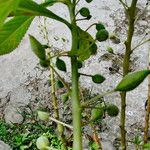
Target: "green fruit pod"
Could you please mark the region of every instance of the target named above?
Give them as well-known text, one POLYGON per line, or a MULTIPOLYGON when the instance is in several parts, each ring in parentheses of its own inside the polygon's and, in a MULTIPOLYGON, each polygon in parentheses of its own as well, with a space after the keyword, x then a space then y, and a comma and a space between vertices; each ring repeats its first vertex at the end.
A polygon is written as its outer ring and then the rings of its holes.
POLYGON ((95 83, 100 84, 104 82, 105 81, 105 77, 101 76, 103 75, 97 74, 92 76, 92 81, 95 83))
POLYGON ((39 110, 37 113, 38 114, 38 118, 43 121, 48 121, 49 119, 49 113, 42 111, 39 110))
POLYGON ((107 30, 103 29, 101 30, 99 30, 96 35, 96 39, 100 42, 106 41, 107 40, 109 36, 109 32, 107 30))
POLYGON ((60 70, 66 72, 67 71, 65 62, 62 60, 58 58, 56 60, 56 67, 60 70))
POLYGON ((41 58, 39 63, 42 67, 46 68, 49 67, 49 61, 47 60, 43 60, 41 58))
POLYGON ((91 120, 95 121, 99 119, 102 119, 104 114, 104 112, 103 108, 93 108, 91 112, 91 120))
POLYGON ((114 117, 118 115, 119 113, 119 109, 116 105, 112 104, 111 104, 107 106, 106 109, 107 113, 110 117, 114 117))
POLYGON ((134 89, 143 82, 146 77, 150 74, 150 70, 141 70, 143 71, 139 71, 132 73, 131 73, 125 76, 120 82, 115 89, 115 91, 130 91, 134 89))
POLYGON ((105 27, 102 23, 97 23, 96 26, 96 30, 99 31, 106 28, 105 27))
POLYGON ((92 45, 90 48, 91 55, 96 55, 97 54, 97 50, 98 48, 96 44, 95 43, 93 44, 92 45))
POLYGON ((59 79, 56 84, 56 87, 59 89, 64 87, 64 85, 59 79))
POLYGON ((78 69, 81 69, 83 66, 82 61, 77 61, 78 69))
POLYGON ((69 99, 69 93, 65 93, 61 95, 61 99, 63 103, 66 103, 69 99))
POLYGON ((88 8, 84 7, 79 10, 81 11, 79 11, 81 16, 85 17, 89 17, 90 16, 90 12, 88 8))
POLYGON ((30 42, 31 46, 31 48, 34 53, 39 59, 44 60, 46 59, 45 48, 43 46, 36 38, 31 35, 29 35, 30 42))
POLYGON ((94 0, 86 0, 87 3, 90 3, 94 0))
POLYGON ((37 139, 36 144, 37 148, 40 150, 44 150, 49 146, 49 142, 48 138, 44 136, 41 136, 37 139))

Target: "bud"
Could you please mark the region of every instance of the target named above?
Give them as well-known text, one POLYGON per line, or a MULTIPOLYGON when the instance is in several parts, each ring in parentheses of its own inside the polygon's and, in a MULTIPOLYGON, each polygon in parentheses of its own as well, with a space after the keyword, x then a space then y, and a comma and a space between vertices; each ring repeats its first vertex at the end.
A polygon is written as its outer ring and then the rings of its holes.
POLYGON ((37 139, 36 144, 37 148, 40 150, 45 150, 48 145, 49 147, 49 142, 48 138, 44 136, 41 136, 37 139))
POLYGON ((37 114, 38 114, 38 118, 43 121, 45 121, 49 120, 49 113, 42 111, 38 111, 37 114))

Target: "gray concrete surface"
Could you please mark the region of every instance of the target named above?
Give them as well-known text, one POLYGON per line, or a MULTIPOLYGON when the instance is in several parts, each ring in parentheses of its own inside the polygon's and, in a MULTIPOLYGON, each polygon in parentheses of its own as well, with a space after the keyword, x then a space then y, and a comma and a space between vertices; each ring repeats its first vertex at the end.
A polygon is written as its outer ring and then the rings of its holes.
MULTIPOLYGON (((22 123, 22 118, 17 111, 20 106, 26 106, 30 100, 33 100, 37 97, 49 101, 49 94, 48 96, 50 90, 48 84, 48 71, 44 70, 40 67, 39 68, 38 60, 32 52, 30 47, 28 37, 28 33, 26 35, 17 49, 10 54, 0 57, 0 112, 7 122, 15 122, 22 123)), ((85 29, 94 22, 102 21, 106 25, 109 32, 116 32, 121 39, 121 43, 116 45, 109 41, 102 43, 98 43, 98 54, 92 57, 84 63, 84 67, 81 71, 85 73, 92 74, 100 73, 105 76, 107 80, 103 84, 99 86, 93 83, 90 79, 82 77, 80 81, 82 86, 87 88, 91 88, 93 92, 97 92, 99 93, 106 90, 114 88, 117 83, 121 80, 121 76, 116 73, 111 74, 108 68, 112 66, 112 60, 107 60, 109 61, 102 60, 106 51, 106 47, 109 46, 113 47, 115 52, 120 54, 124 53, 124 47, 123 43, 125 39, 127 30, 126 17, 124 14, 123 8, 118 1, 106 0, 98 1, 100 0, 94 0, 91 4, 87 4, 83 1, 80 2, 79 7, 80 9, 80 4, 83 4, 83 6, 91 7, 91 13, 93 17, 90 21, 86 21, 79 23, 82 28, 85 29)), ((145 80, 138 88, 133 91, 128 93, 127 98, 127 121, 126 125, 130 136, 130 132, 133 132, 131 127, 134 126, 139 127, 143 127, 144 115, 144 104, 147 98, 147 80, 145 80)), ((48 20, 47 23, 49 28, 48 29, 49 37, 51 44, 62 49, 69 50, 70 46, 70 39, 71 35, 67 28, 60 23, 52 20, 48 20), (66 39, 65 43, 62 38, 66 39)), ((146 44, 137 49, 134 53, 132 57, 134 64, 131 69, 135 70, 146 69, 148 65, 148 45, 146 44)), ((143 15, 141 17, 140 21, 137 22, 136 27, 133 45, 133 48, 144 35, 146 31, 150 30, 150 7, 147 12, 143 15)), ((105 134, 105 138, 110 140, 114 140, 116 136, 119 136, 119 116, 116 118, 107 118, 106 120, 109 132, 105 134)), ((37 17, 32 24, 28 32, 29 33, 37 37, 41 42, 46 43, 39 33, 39 27, 38 29, 39 20, 37 17)), ((68 19, 67 11, 66 6, 59 4, 51 8, 54 12, 68 19)), ((120 97, 118 93, 104 97, 107 102, 112 102, 120 106, 120 97)), ((139 12, 145 7, 146 0, 139 0, 138 4, 139 12)), ((96 32, 96 31, 92 28, 90 32, 94 37, 96 32)), ((69 81, 70 69, 65 77, 69 81)), ((67 63, 69 66, 69 58, 67 63)), ((120 67, 120 73, 122 70, 120 67)))

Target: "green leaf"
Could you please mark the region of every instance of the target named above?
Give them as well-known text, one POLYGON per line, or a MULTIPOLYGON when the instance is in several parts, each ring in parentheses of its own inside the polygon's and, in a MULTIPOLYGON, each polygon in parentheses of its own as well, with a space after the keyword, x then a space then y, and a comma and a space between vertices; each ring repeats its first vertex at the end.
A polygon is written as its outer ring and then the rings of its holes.
POLYGON ((64 87, 63 83, 59 80, 58 80, 56 85, 58 89, 61 88, 63 88, 64 87))
POLYGON ((53 13, 53 12, 47 9, 43 6, 34 2, 35 1, 27 0, 20 0, 20 3, 18 8, 17 11, 20 11, 20 16, 22 12, 22 15, 35 16, 45 16, 56 20, 66 24, 66 25, 70 27, 70 25, 67 21, 53 13))
POLYGON ((95 83, 100 84, 105 81, 105 77, 101 76, 103 75, 97 74, 92 76, 92 81, 95 83))
POLYGON ((14 49, 18 47, 19 44, 24 36, 30 25, 33 19, 33 17, 19 16, 17 17, 15 17, 4 24, 0 29, 0 55, 3 55, 9 53, 14 50, 14 49))
POLYGON ((148 144, 144 144, 143 148, 149 150, 150 148, 150 143, 146 143, 148 144))
POLYGON ((20 0, 0 0, 0 26, 1 26, 11 11, 15 10, 17 6, 18 5, 20 0))
POLYGON ((120 82, 115 89, 117 91, 130 91, 134 89, 143 82, 146 77, 150 74, 150 70, 141 70, 143 71, 139 71, 132 73, 131 73, 125 76, 120 82))
POLYGON ((60 70, 66 72, 67 71, 65 62, 62 60, 58 58, 57 57, 56 63, 56 67, 60 70))
POLYGON ((91 120, 96 121, 94 120, 102 119, 102 118, 104 114, 104 109, 101 107, 97 108, 99 107, 95 108, 93 108, 91 112, 91 120))
POLYGON ((61 95, 61 99, 63 103, 66 103, 69 99, 69 93, 65 93, 61 95))
POLYGON ((48 60, 44 60, 40 59, 39 64, 44 68, 50 67, 49 66, 49 61, 48 60))
POLYGON ((98 31, 106 28, 105 27, 102 23, 97 23, 96 26, 96 30, 98 31))
POLYGON ((78 58, 79 61, 83 61, 89 58, 93 53, 91 49, 91 47, 94 43, 94 39, 92 37, 88 32, 84 31, 83 30, 79 28, 79 48, 77 52, 78 58))
POLYGON ((54 0, 45 0, 45 2, 41 4, 41 5, 45 7, 50 6, 51 6, 56 3, 60 1, 54 0))
POLYGON ((45 60, 46 58, 45 48, 43 46, 34 36, 30 35, 29 36, 30 42, 32 50, 37 57, 42 60, 45 60))

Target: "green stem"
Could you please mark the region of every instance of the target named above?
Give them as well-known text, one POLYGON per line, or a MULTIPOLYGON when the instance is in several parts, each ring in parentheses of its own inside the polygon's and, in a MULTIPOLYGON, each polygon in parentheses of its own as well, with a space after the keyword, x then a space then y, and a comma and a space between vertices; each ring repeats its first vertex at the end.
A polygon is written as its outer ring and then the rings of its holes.
MULTIPOLYGON (((81 107, 79 91, 78 71, 78 69, 77 57, 72 55, 71 59, 71 64, 72 82, 72 93, 71 91, 72 106, 73 124, 73 150, 82 150, 82 135, 81 114, 81 107)), ((73 1, 72 5, 69 6, 70 18, 72 27, 71 31, 72 35, 72 51, 77 51, 78 45, 78 31, 75 19, 75 8, 76 0, 73 0, 73 1)))
POLYGON ((61 121, 51 117, 49 119, 59 124, 63 125, 63 126, 68 128, 72 130, 73 130, 73 127, 72 126, 61 121))
POLYGON ((51 64, 50 67, 55 73, 58 77, 59 79, 63 84, 68 91, 69 93, 71 90, 69 86, 65 81, 54 68, 51 64))
POLYGON ((103 97, 107 95, 115 92, 115 90, 110 90, 112 91, 108 91, 104 93, 98 95, 91 99, 84 102, 84 104, 83 102, 81 106, 83 107, 87 107, 92 104, 98 101, 98 99, 103 97))
MULTIPOLYGON (((53 102, 54 114, 54 115, 56 119, 57 120, 61 119, 59 117, 58 102, 57 98, 55 93, 56 93, 55 83, 55 79, 54 70, 53 71, 52 67, 50 67, 50 72, 51 72, 50 76, 51 80, 51 94, 53 102)), ((67 150, 66 141, 64 133, 64 127, 61 123, 57 123, 57 128, 59 136, 63 144, 62 145, 62 150, 67 150)), ((51 62, 50 65, 53 65, 51 62)))
POLYGON ((82 129, 81 122, 81 107, 79 95, 78 77, 78 70, 77 63, 77 59, 76 57, 72 57, 71 59, 72 71, 72 107, 73 111, 72 109, 73 117, 73 150, 82 150, 82 136, 81 127, 82 129))
POLYGON ((85 74, 83 73, 78 73, 83 76, 92 77, 92 75, 85 74))
MULTIPOLYGON (((125 42, 126 49, 124 57, 123 66, 123 76, 127 75, 130 71, 130 58, 132 51, 132 47, 131 47, 133 35, 134 33, 134 27, 135 17, 136 5, 138 0, 132 0, 131 6, 128 8, 127 13, 128 13, 129 25, 127 37, 127 40, 125 42)), ((126 119, 126 94, 128 93, 124 92, 122 92, 120 93, 121 97, 121 115, 120 122, 121 138, 121 142, 122 150, 126 150, 126 132, 125 127, 126 121, 125 123, 126 119)))
MULTIPOLYGON (((150 74, 148 77, 148 97, 147 104, 147 108, 145 116, 145 122, 144 135, 144 143, 145 145, 148 141, 148 132, 149 126, 150 112, 150 74)), ((149 52, 149 61, 148 59, 149 65, 149 70, 150 68, 150 49, 149 52)))

